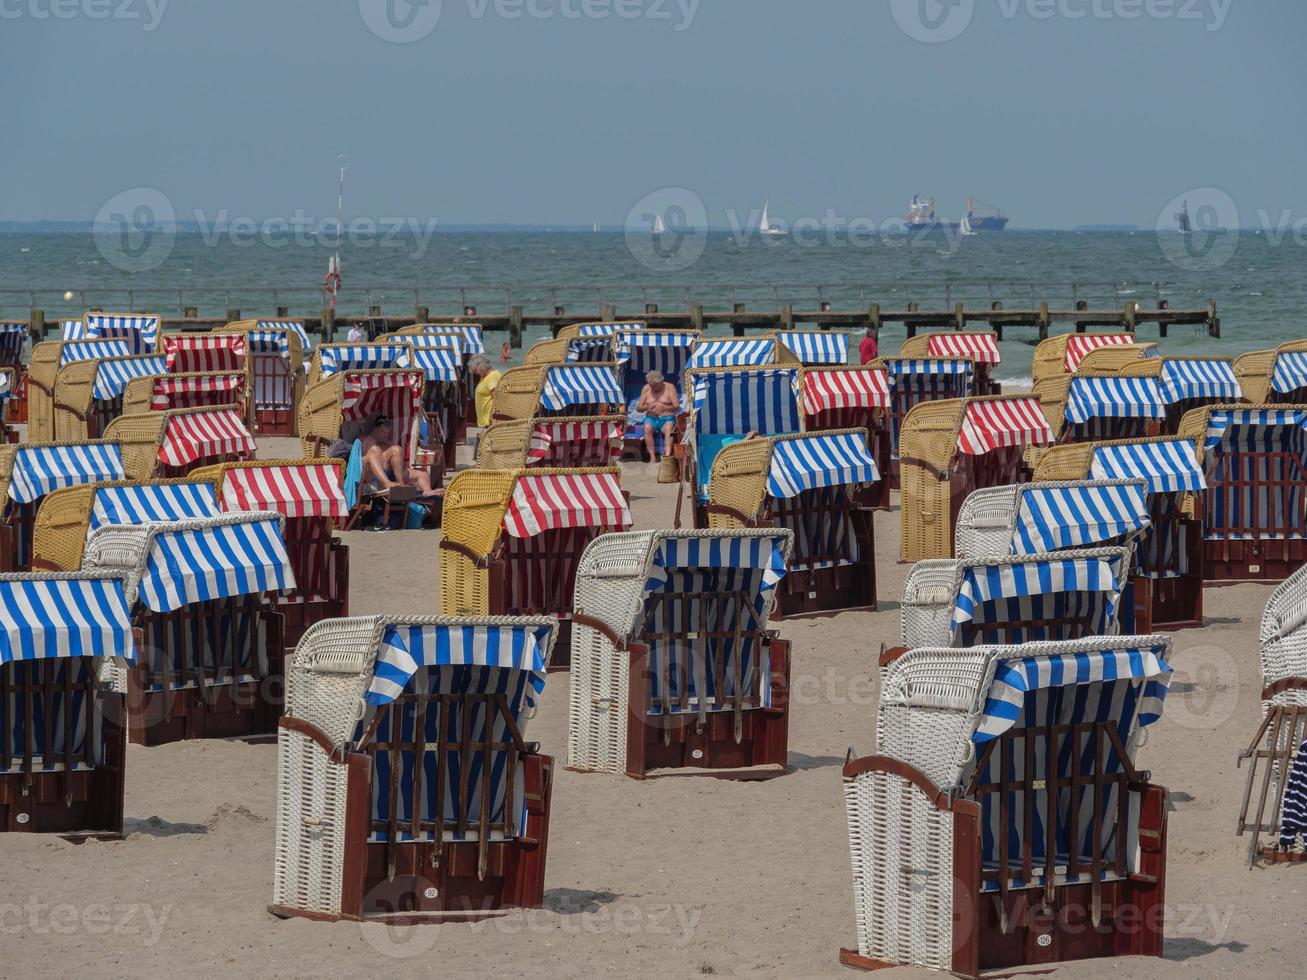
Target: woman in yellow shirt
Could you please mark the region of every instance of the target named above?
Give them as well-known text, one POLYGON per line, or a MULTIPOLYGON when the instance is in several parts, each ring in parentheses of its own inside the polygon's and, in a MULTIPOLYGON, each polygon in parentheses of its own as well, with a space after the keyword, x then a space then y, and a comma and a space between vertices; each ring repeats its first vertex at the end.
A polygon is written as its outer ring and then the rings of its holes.
POLYGON ((468 361, 469 370, 476 382, 475 395, 475 407, 478 426, 484 428, 490 425, 493 393, 503 374, 494 368, 488 358, 483 355, 476 355, 468 361))

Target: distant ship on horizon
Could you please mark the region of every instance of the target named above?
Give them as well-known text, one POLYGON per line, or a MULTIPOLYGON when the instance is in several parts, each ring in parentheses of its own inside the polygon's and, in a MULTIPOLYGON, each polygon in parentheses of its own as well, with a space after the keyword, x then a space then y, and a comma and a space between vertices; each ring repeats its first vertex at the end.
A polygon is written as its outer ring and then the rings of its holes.
MULTIPOLYGON (((961 223, 941 220, 936 216, 934 199, 914 195, 904 220, 909 231, 957 231, 964 227, 961 223)), ((970 233, 1004 231, 1010 219, 1000 210, 969 197, 965 214, 965 228, 970 233)))

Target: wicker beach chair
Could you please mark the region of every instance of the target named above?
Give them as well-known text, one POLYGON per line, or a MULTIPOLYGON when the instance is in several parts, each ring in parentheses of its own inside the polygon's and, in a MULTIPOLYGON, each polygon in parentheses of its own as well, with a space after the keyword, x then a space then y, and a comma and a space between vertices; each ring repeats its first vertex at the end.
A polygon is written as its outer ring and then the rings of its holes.
POLYGON ((0 572, 24 571, 31 567, 34 555, 33 539, 36 516, 44 497, 61 488, 107 480, 123 479, 127 475, 122 447, 114 441, 97 440, 77 443, 29 443, 0 446, 0 507, 3 515, 0 521, 0 572))
POLYGON ((480 324, 455 322, 429 323, 414 325, 384 336, 383 340, 399 340, 403 342, 414 342, 414 338, 431 338, 435 339, 446 338, 454 341, 458 346, 462 362, 461 389, 464 401, 461 414, 463 424, 457 437, 458 442, 466 442, 466 428, 475 422, 476 416, 474 400, 476 383, 467 366, 469 360, 473 355, 486 353, 482 330, 480 324))
POLYGON ((1201 498, 1205 574, 1208 581, 1278 581, 1288 577, 1307 560, 1307 405, 1218 405, 1194 409, 1182 418, 1177 435, 1200 447, 1207 487, 1201 498))
MULTIPOLYGON (((684 391, 684 374, 693 345, 700 335, 698 331, 678 329, 648 329, 640 325, 620 326, 613 335, 612 340, 627 416, 623 455, 643 459, 647 452, 643 437, 645 417, 636 410, 648 373, 656 370, 683 395, 684 391)), ((662 424, 654 426, 655 449, 665 455, 674 450, 665 444, 662 424)))
POLYGON ((294 574, 295 588, 282 591, 276 601, 285 622, 285 648, 293 649, 309 625, 321 619, 347 617, 349 592, 349 548, 333 531, 350 514, 342 490, 343 460, 301 459, 227 463, 193 470, 189 479, 211 483, 221 513, 276 512, 283 517, 283 542, 294 574))
POLYGON ((912 408, 904 420, 902 442, 902 521, 901 560, 909 561, 953 555, 954 530, 959 509, 966 496, 978 489, 1029 482, 1030 468, 1023 456, 1027 447, 1051 444, 1054 436, 1035 398, 1028 396, 1000 396, 924 402, 912 408))
POLYGON ((554 762, 523 736, 543 689, 554 636, 554 623, 547 618, 373 618, 324 620, 311 627, 292 656, 285 712, 279 726, 279 771, 272 911, 275 915, 404 923, 473 917, 542 905, 554 762))
POLYGON ((1075 374, 1042 380, 1034 392, 1058 442, 1063 443, 1142 438, 1159 435, 1168 410, 1158 377, 1126 376, 1116 372, 1086 371, 1083 367, 1075 374))
POLYGON ((1137 340, 1132 332, 1109 332, 1097 333, 1085 332, 1051 336, 1039 342, 1034 353, 1032 368, 1032 384, 1037 385, 1045 379, 1075 373, 1084 357, 1091 352, 1104 347, 1135 345, 1137 340))
POLYGON ((0 832, 58 833, 75 840, 121 838, 123 823, 125 741, 123 692, 100 680, 107 662, 129 665, 137 654, 122 580, 83 574, 0 575, 0 753, 0 832))
POLYGON ((64 339, 89 340, 124 340, 129 344, 129 354, 152 353, 158 349, 161 336, 161 317, 156 314, 117 313, 100 311, 87 311, 75 331, 64 330, 64 339))
POLYGON ((576 339, 611 338, 620 332, 626 332, 644 330, 648 326, 645 322, 637 320, 616 320, 612 321, 574 323, 561 328, 555 338, 570 340, 576 339))
POLYGON ((119 416, 107 426, 105 436, 120 443, 128 477, 137 480, 148 480, 154 478, 181 478, 197 467, 223 462, 252 459, 257 448, 254 438, 246 427, 239 406, 228 405, 183 409, 172 409, 119 416))
POLYGON ((443 472, 455 469, 457 446, 466 439, 468 418, 464 413, 466 401, 463 363, 459 337, 446 334, 418 334, 407 337, 410 365, 422 372, 424 379, 422 398, 425 432, 419 446, 418 464, 430 466, 438 462, 443 472), (439 460, 433 458, 438 452, 439 460))
POLYGON ((721 367, 759 367, 778 364, 799 365, 798 358, 771 338, 715 338, 702 336, 694 340, 685 369, 692 371, 721 367))
POLYGON ((134 415, 176 409, 234 406, 245 424, 252 425, 252 405, 249 398, 248 373, 244 370, 232 372, 189 372, 133 378, 126 383, 122 398, 122 414, 134 415))
POLYGON ((528 349, 523 356, 523 365, 533 367, 566 363, 568 350, 570 341, 562 338, 553 338, 537 342, 528 349))
POLYGON ((252 428, 257 435, 295 436, 299 402, 304 390, 306 371, 306 353, 309 349, 309 340, 302 323, 297 321, 251 319, 231 323, 216 329, 216 333, 240 333, 245 336, 252 397, 252 428))
POLYGON ((312 353, 307 382, 309 387, 342 371, 411 369, 411 345, 406 342, 384 343, 321 343, 312 353))
POLYGON ((879 359, 871 363, 885 370, 889 393, 889 425, 891 448, 890 482, 895 489, 902 489, 901 444, 903 426, 908 413, 919 404, 975 396, 975 363, 969 358, 893 358, 879 359))
POLYGON ((769 339, 780 345, 804 367, 833 366, 846 366, 849 360, 849 334, 843 331, 815 330, 780 330, 769 335, 769 339))
POLYGON ((947 358, 966 358, 971 360, 974 373, 972 394, 981 396, 1001 394, 1001 387, 993 378, 993 369, 1002 361, 997 334, 990 330, 970 331, 926 332, 906 339, 899 351, 898 358, 905 359, 925 360, 947 358))
POLYGON ((27 374, 25 349, 30 336, 30 323, 23 321, 0 321, 0 371, 10 374, 8 392, 0 415, 5 423, 25 423, 27 419, 27 374))
POLYGON ((122 576, 133 625, 143 638, 140 656, 133 669, 119 671, 114 681, 128 693, 128 738, 135 744, 156 745, 183 739, 253 736, 274 732, 283 697, 283 624, 269 593, 296 587, 282 538, 280 514, 244 513, 175 522, 101 525, 85 542, 82 571, 122 576))
POLYGON ((869 449, 866 429, 852 429, 747 440, 723 448, 713 463, 707 512, 710 529, 783 528, 793 532, 794 547, 788 574, 776 599, 776 617, 864 608, 876 609, 874 528, 871 509, 858 503, 862 487, 880 481, 880 474, 869 449))
POLYGON ((1134 764, 1141 730, 1158 721, 1170 681, 1170 640, 1163 636, 1125 636, 1009 646, 894 651, 883 657, 875 755, 852 759, 844 766, 844 795, 852 861, 856 946, 839 953, 842 964, 864 968, 916 965, 966 976, 1049 967, 1071 959, 1162 954, 1168 793, 1134 764))
POLYGON ((810 433, 853 428, 866 430, 869 435, 869 449, 881 476, 877 482, 864 488, 859 499, 862 504, 882 510, 890 510, 893 465, 889 414, 890 402, 888 376, 883 368, 871 365, 805 367, 800 374, 800 405, 803 431, 810 433))
POLYGON ((1120 601, 1130 570, 1130 548, 1108 547, 968 560, 924 560, 915 564, 907 578, 901 610, 902 643, 910 649, 937 647, 1071 640, 1119 633, 1120 601))
POLYGON ((466 470, 456 474, 447 487, 439 546, 441 613, 457 616, 515 615, 552 615, 560 619, 558 651, 552 669, 566 669, 570 647, 570 621, 578 562, 586 546, 600 534, 628 529, 633 521, 620 482, 620 468, 614 466, 584 469, 466 470))
POLYGON ((593 542, 583 556, 577 576, 568 744, 568 768, 641 777, 662 769, 696 769, 761 779, 786 771, 790 646, 766 627, 791 554, 792 536, 787 530, 653 531, 606 535, 593 542))
POLYGON ((1036 481, 1144 479, 1147 485, 1148 525, 1135 545, 1131 584, 1136 629, 1145 632, 1173 630, 1203 625, 1203 536, 1200 518, 1195 518, 1195 498, 1207 485, 1193 443, 1172 436, 1149 439, 1088 443, 1053 447, 1044 454, 1035 469, 1036 481))
POLYGON ((28 388, 28 438, 34 441, 50 441, 57 438, 55 407, 56 386, 60 372, 78 361, 125 357, 135 353, 130 342, 124 339, 103 340, 62 340, 37 343, 32 349, 27 370, 28 388))
POLYGON ((1281 345, 1277 350, 1249 352, 1234 359, 1234 372, 1242 389, 1243 396, 1251 403, 1281 403, 1300 404, 1307 403, 1307 341, 1295 341, 1281 345))
POLYGON ((1189 356, 1163 356, 1142 358, 1121 367, 1117 373, 1123 377, 1146 377, 1157 379, 1165 408, 1164 431, 1170 433, 1175 432, 1181 418, 1190 410, 1210 404, 1239 402, 1243 400, 1243 392, 1231 358, 1189 356))
POLYGON ((520 469, 528 466, 559 467, 567 468, 606 466, 616 462, 622 455, 627 418, 621 415, 587 417, 567 417, 498 422, 492 423, 481 436, 477 448, 476 466, 483 469, 520 469))
POLYGON ((504 374, 495 390, 492 405, 492 417, 495 421, 555 417, 596 416, 620 413, 624 402, 615 362, 603 363, 557 364, 509 369, 504 374))
POLYGON ((156 377, 167 374, 166 360, 161 353, 99 358, 95 357, 72 362, 57 371, 53 397, 53 409, 56 438, 62 441, 73 441, 100 438, 111 421, 123 413, 124 396, 129 382, 135 379, 156 377))

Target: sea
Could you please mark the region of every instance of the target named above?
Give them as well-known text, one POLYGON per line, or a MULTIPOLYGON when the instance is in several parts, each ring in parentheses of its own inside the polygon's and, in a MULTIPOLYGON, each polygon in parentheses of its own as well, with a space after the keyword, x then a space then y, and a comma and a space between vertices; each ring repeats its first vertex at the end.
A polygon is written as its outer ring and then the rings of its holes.
MULTIPOLYGON (((531 312, 596 316, 601 303, 614 304, 620 317, 638 317, 649 302, 674 312, 699 303, 707 310, 776 310, 783 302, 807 310, 829 301, 834 309, 864 309, 873 302, 890 311, 915 301, 920 309, 948 309, 959 302, 982 309, 1001 301, 1007 309, 1070 308, 1080 298, 1093 309, 1119 308, 1128 300, 1148 309, 1165 300, 1173 309, 1200 308, 1215 300, 1223 336, 1211 339, 1200 328, 1176 327, 1161 347, 1168 353, 1235 355, 1307 336, 1307 236, 1251 231, 1186 236, 1156 231, 1010 231, 964 237, 955 233, 842 235, 818 231, 775 238, 723 231, 659 237, 625 229, 398 232, 351 228, 340 247, 343 288, 336 305, 340 316, 363 315, 375 305, 386 315, 411 316, 420 304, 434 315, 460 313, 466 306, 497 314, 516 304, 531 312)), ((26 319, 32 307, 44 310, 47 321, 78 316, 87 308, 148 311, 175 317, 192 305, 205 317, 239 309, 243 317, 272 316, 281 305, 293 316, 317 315, 324 304, 321 282, 335 247, 334 235, 291 234, 277 226, 254 226, 238 229, 148 233, 135 240, 86 232, 0 234, 0 319, 26 319)), ((1032 328, 1012 328, 1005 334, 999 378, 1010 383, 1028 381, 1036 335, 1032 328)), ((893 353, 905 334, 901 326, 888 326, 881 335, 882 353, 893 353)), ((548 335, 537 327, 527 331, 527 345, 548 335)), ((1140 338, 1155 339, 1156 326, 1141 325, 1140 338)))

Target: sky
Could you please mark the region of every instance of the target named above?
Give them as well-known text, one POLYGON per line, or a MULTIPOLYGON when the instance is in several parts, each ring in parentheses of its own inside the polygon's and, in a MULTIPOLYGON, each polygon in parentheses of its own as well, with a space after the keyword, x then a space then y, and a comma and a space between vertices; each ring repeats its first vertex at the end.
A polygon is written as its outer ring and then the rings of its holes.
POLYGON ((690 192, 714 226, 743 221, 767 199, 776 218, 880 222, 902 216, 913 193, 935 196, 940 213, 958 216, 969 194, 1004 207, 1017 227, 1055 228, 1095 222, 1153 225, 1177 197, 1231 202, 1245 228, 1269 216, 1307 217, 1307 150, 1301 46, 1307 35, 1307 4, 1294 0, 552 0, 221 0, 0 0, 0 116, 7 148, 0 155, 0 220, 91 220, 118 196, 158 192, 180 219, 329 217, 335 212, 337 158, 349 161, 346 217, 414 219, 421 223, 620 224, 651 195, 690 192))

